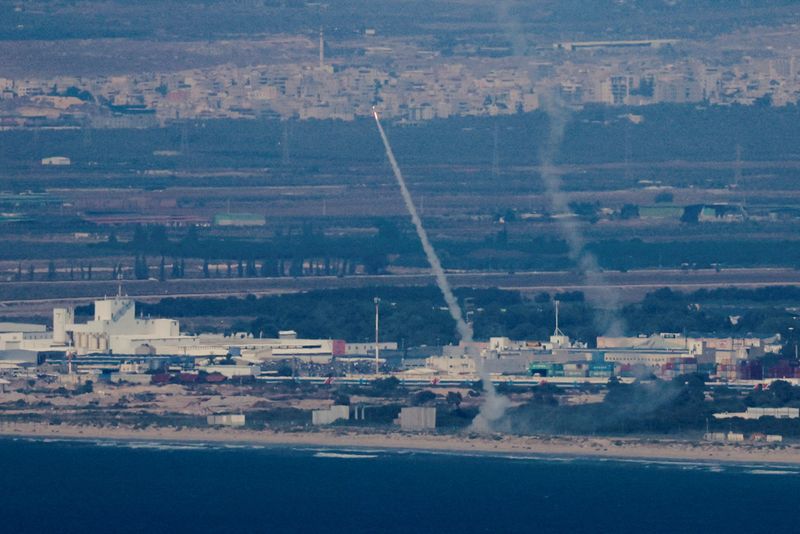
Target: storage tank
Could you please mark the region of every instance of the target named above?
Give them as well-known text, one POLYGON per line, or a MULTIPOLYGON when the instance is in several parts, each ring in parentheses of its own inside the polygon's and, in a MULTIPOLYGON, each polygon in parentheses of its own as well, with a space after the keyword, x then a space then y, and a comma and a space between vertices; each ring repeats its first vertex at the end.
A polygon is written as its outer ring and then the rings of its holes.
POLYGON ((54 308, 53 313, 53 343, 64 345, 67 343, 67 332, 66 328, 68 324, 72 324, 74 321, 74 314, 72 309, 66 308, 54 308))

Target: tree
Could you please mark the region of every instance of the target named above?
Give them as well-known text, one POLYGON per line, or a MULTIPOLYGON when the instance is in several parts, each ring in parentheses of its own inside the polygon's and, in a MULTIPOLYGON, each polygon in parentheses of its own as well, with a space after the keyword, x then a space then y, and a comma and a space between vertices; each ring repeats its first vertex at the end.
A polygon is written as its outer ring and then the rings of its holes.
POLYGON ((377 236, 379 240, 388 241, 386 242, 394 243, 401 239, 402 234, 396 224, 390 219, 386 218, 382 218, 376 221, 376 226, 378 230, 377 236))
POLYGON ((447 392, 446 402, 457 410, 460 409, 460 405, 463 400, 462 393, 454 391, 447 392))
POLYGON ((369 254, 363 258, 364 267, 367 274, 380 274, 384 272, 388 264, 387 258, 385 254, 369 254))
POLYGON ((436 399, 436 394, 431 391, 427 390, 423 390, 415 394, 412 400, 412 404, 419 406, 431 403, 433 401, 436 399))
POLYGON ((393 376, 383 379, 378 379, 373 381, 372 385, 375 392, 380 395, 385 395, 397 391, 400 385, 400 380, 393 376))
POLYGON ((534 298, 534 302, 539 303, 546 303, 550 302, 550 294, 546 292, 542 292, 537 294, 534 298))
POLYGON ((622 208, 620 212, 620 217, 623 219, 630 219, 639 218, 639 206, 632 204, 625 204, 622 208))
POLYGON ((138 250, 144 250, 147 244, 148 239, 147 232, 141 224, 137 224, 134 230, 134 233, 131 241, 131 245, 138 250))
POLYGON ((182 245, 186 250, 190 251, 196 247, 197 247, 199 243, 197 231, 197 227, 195 225, 191 225, 188 230, 182 241, 182 245))
POLYGON ((777 404, 781 405, 785 405, 794 398, 794 388, 790 383, 784 380, 777 380, 769 385, 768 390, 777 404))
POLYGON ((147 280, 149 277, 149 268, 147 264, 146 257, 143 255, 137 255, 135 259, 134 268, 134 277, 138 280, 147 280))
POLYGON ((293 277, 299 277, 303 275, 303 263, 304 263, 302 258, 294 258, 291 262, 289 271, 289 275, 293 277))
POLYGON ((672 203, 674 199, 672 192, 662 191, 657 194, 654 199, 656 203, 672 203))
POLYGON ((258 274, 256 268, 255 258, 249 256, 246 263, 246 276, 250 278, 255 278, 258 274))
POLYGON ((76 389, 76 394, 89 394, 93 393, 93 381, 89 380, 88 380, 83 385, 76 389))
POLYGON ((150 231, 149 240, 151 245, 157 250, 154 251, 164 254, 167 250, 169 243, 165 226, 160 225, 154 225, 150 231))

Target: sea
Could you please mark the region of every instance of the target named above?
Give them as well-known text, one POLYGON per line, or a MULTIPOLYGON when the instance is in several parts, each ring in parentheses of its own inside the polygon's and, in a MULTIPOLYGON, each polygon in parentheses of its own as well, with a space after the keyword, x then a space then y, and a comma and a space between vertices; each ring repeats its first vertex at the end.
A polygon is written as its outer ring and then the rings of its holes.
POLYGON ((68 441, 0 438, 0 533, 158 533, 162 532, 277 533, 325 532, 336 533, 473 533, 667 533, 800 532, 800 469, 796 466, 613 460, 565 457, 474 455, 385 450, 265 447, 261 446, 131 441, 68 441))

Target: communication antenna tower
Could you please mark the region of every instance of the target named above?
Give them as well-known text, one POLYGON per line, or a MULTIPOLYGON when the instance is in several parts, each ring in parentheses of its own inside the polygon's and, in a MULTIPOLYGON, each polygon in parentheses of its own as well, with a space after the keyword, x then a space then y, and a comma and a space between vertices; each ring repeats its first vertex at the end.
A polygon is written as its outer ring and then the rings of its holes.
POLYGON ((559 325, 559 307, 560 303, 558 300, 554 300, 555 310, 555 325, 554 336, 564 336, 564 333, 560 330, 559 325))

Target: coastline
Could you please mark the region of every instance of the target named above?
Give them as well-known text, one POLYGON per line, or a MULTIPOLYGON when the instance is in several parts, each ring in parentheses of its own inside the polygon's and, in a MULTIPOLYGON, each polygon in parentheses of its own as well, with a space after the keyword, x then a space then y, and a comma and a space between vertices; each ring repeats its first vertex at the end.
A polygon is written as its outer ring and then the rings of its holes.
POLYGON ((257 446, 284 447, 308 447, 403 450, 460 454, 527 455, 562 457, 566 456, 602 459, 766 464, 800 465, 800 446, 790 445, 773 446, 750 444, 743 445, 658 439, 568 436, 555 437, 495 435, 490 436, 404 433, 399 431, 385 432, 358 432, 350 430, 330 430, 290 432, 261 431, 231 428, 187 428, 177 429, 169 427, 138 429, 130 427, 108 427, 36 424, 32 423, 7 423, 0 426, 0 438, 148 441, 177 443, 243 444, 257 446))

